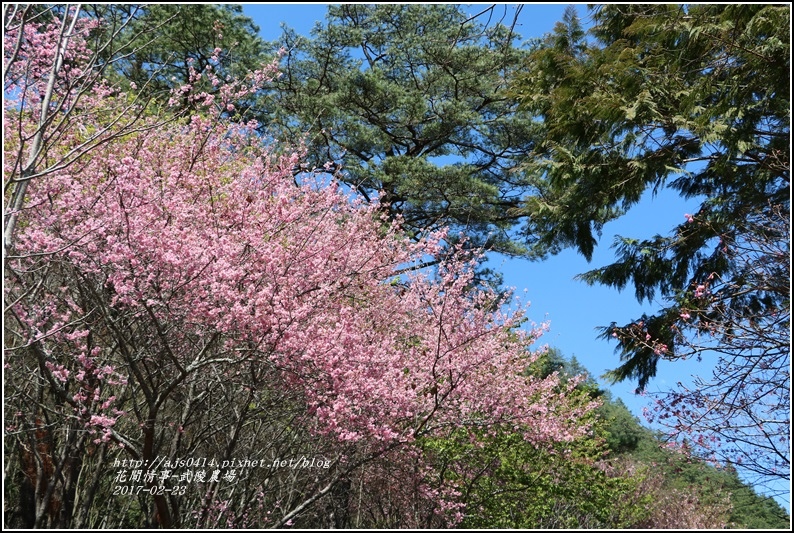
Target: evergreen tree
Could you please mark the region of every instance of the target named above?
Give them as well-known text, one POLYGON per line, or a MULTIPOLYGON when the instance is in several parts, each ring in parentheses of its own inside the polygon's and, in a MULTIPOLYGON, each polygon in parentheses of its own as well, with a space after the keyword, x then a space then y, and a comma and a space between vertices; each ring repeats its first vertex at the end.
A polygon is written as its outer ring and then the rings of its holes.
POLYGON ((640 303, 662 295, 662 309, 622 325, 614 323, 603 328, 603 338, 616 340, 622 364, 607 375, 613 380, 636 379, 641 389, 655 376, 658 360, 709 357, 717 371, 694 391, 684 390, 668 400, 665 409, 674 419, 673 432, 689 434, 702 451, 767 479, 789 477, 790 254, 788 221, 790 216, 790 11, 788 6, 758 5, 610 5, 594 8, 589 41, 572 11, 530 56, 525 74, 515 88, 526 109, 543 118, 543 136, 528 154, 524 168, 537 193, 523 203, 524 232, 534 256, 541 258, 572 246, 590 260, 603 226, 637 203, 644 193, 670 187, 685 198, 700 200, 700 208, 692 214, 681 213, 681 222, 669 235, 643 239, 616 237, 616 262, 583 274, 580 279, 621 289, 632 285, 640 303), (699 409, 718 416, 681 418, 682 414, 699 409))
POLYGON ((283 74, 268 97, 261 100, 261 115, 277 122, 276 135, 290 138, 308 133, 312 167, 330 171, 370 200, 380 197, 392 217, 400 216, 408 229, 418 234, 446 226, 465 231, 474 243, 508 253, 521 254, 524 248, 507 233, 516 220, 524 189, 522 179, 513 172, 516 157, 526 152, 531 144, 534 125, 528 114, 517 109, 517 102, 506 94, 507 85, 526 54, 513 44, 518 37, 508 25, 482 23, 486 15, 494 16, 494 6, 479 16, 469 16, 457 6, 440 4, 368 5, 330 5, 326 24, 315 27, 309 40, 287 29, 276 46, 287 50, 282 66, 283 74))

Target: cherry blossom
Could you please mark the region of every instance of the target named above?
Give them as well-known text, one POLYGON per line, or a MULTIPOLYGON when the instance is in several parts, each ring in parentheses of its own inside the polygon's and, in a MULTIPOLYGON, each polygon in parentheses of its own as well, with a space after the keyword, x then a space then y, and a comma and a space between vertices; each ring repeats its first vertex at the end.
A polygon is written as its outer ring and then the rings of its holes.
MULTIPOLYGON (((28 72, 12 61, 6 92, 18 95, 6 103, 5 179, 25 179, 6 267, 7 326, 10 337, 5 362, 16 370, 7 382, 29 428, 36 427, 38 405, 29 404, 32 381, 47 390, 52 431, 82 435, 56 456, 87 460, 99 446, 104 452, 153 462, 160 453, 184 454, 187 449, 218 449, 213 427, 197 426, 217 411, 231 434, 229 447, 247 438, 251 446, 268 447, 253 430, 258 401, 282 410, 297 443, 275 436, 298 447, 321 442, 333 455, 335 469, 308 489, 304 500, 287 504, 273 524, 288 525, 344 477, 356 475, 376 487, 395 482, 413 486, 453 521, 461 515, 455 486, 429 487, 428 468, 414 443, 427 436, 443 436, 453 427, 510 428, 538 446, 575 439, 590 430, 582 420, 597 404, 572 399, 577 378, 562 385, 555 374, 540 380, 524 372, 538 354, 535 345, 547 326, 526 326, 523 302, 475 285, 474 274, 480 257, 461 248, 443 253, 445 230, 415 242, 401 230, 399 221, 385 221, 377 204, 366 204, 324 174, 302 174, 297 185, 293 173, 303 158, 300 146, 268 146, 257 134, 257 123, 231 122, 225 117, 239 99, 252 94, 275 75, 274 64, 227 84, 207 68, 172 93, 173 103, 187 99, 199 110, 186 121, 149 114, 137 108, 135 127, 112 135, 106 123, 127 95, 111 96, 100 82, 89 93, 74 93, 66 80, 56 88, 54 102, 78 112, 35 155, 39 163, 29 165, 24 136, 34 135, 48 111, 20 112, 53 69, 52 47, 70 56, 70 74, 92 55, 80 38, 91 26, 76 20, 68 47, 54 45, 58 26, 24 26, 28 72), (206 76, 217 90, 213 95, 196 90, 194 82, 206 76), (201 404, 210 395, 223 395, 220 405, 201 404), (419 268, 428 258, 439 261, 435 269, 419 268), (388 464, 412 465, 396 475, 388 464)), ((210 492, 195 511, 196 525, 206 525, 228 511, 227 498, 210 492)), ((180 507, 153 495, 158 524, 175 523, 180 507)))

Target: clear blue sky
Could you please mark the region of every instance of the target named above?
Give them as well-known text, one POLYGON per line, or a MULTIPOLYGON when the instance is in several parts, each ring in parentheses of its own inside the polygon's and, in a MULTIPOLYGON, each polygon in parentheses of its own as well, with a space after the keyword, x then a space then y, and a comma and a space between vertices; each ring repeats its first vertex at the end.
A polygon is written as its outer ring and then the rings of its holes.
MULTIPOLYGON (((698 202, 682 200, 675 192, 663 190, 655 196, 649 193, 626 215, 606 226, 591 263, 570 249, 541 263, 491 256, 487 265, 502 272, 506 286, 515 287, 517 293, 530 302, 529 318, 535 322, 550 321, 550 330, 541 341, 558 348, 568 357, 573 356, 597 379, 606 371, 618 366, 619 360, 614 351, 614 344, 596 338, 598 326, 607 326, 614 321, 622 325, 644 313, 652 314, 659 305, 638 303, 630 286, 623 293, 603 286, 591 286, 573 279, 576 275, 613 262, 614 256, 610 247, 616 235, 645 238, 658 234, 666 235, 690 213, 697 211, 698 202)), ((308 36, 315 22, 324 22, 327 4, 294 3, 290 4, 244 4, 244 12, 260 27, 260 35, 267 40, 278 39, 283 22, 299 34, 308 36)), ((520 14, 516 32, 525 40, 539 37, 551 31, 569 3, 552 4, 525 4, 520 14)), ((680 361, 674 363, 661 361, 656 379, 648 386, 648 391, 665 390, 678 382, 691 383, 693 374, 709 375, 708 362, 680 361)), ((611 386, 599 379, 599 383, 610 390, 615 398, 620 398, 637 417, 642 419, 642 408, 649 403, 648 397, 635 396, 636 383, 626 382, 611 386)), ((493 17, 497 19, 507 10, 507 19, 512 21, 515 5, 498 5, 493 17)), ((476 4, 463 7, 473 15, 480 12, 491 4, 476 4)), ((586 5, 576 4, 584 25, 588 26, 586 5)), ((778 500, 790 511, 790 503, 778 500)))

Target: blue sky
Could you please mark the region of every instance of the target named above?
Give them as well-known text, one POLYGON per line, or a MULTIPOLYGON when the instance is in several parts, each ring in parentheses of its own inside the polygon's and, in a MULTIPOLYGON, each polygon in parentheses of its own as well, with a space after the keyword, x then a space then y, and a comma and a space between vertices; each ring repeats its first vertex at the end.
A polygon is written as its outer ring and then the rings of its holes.
MULTIPOLYGON (((635 383, 625 382, 610 386, 597 377, 620 364, 612 343, 597 339, 597 328, 615 322, 623 324, 645 313, 652 314, 659 304, 638 303, 630 286, 622 292, 602 286, 590 286, 574 279, 575 275, 614 262, 613 251, 610 247, 616 235, 645 238, 658 234, 666 235, 678 224, 684 221, 684 214, 697 212, 698 202, 684 200, 672 191, 662 190, 655 196, 648 192, 629 213, 605 226, 591 263, 570 249, 541 263, 495 256, 490 257, 488 266, 503 272, 506 286, 514 287, 523 300, 530 301, 529 318, 538 323, 548 320, 551 328, 541 341, 561 350, 567 356, 575 356, 604 387, 609 389, 615 398, 620 398, 636 416, 642 419, 642 408, 650 403, 648 398, 634 395, 635 383)), ((281 22, 307 37, 317 21, 324 21, 327 4, 304 4, 244 4, 244 12, 260 27, 260 35, 267 40, 275 40, 281 33, 281 22)), ((539 37, 551 31, 569 3, 552 4, 525 4, 515 30, 526 40, 539 37)), ((694 374, 707 375, 711 372, 707 361, 700 363, 694 361, 660 362, 656 379, 649 384, 648 391, 665 390, 679 382, 690 383, 694 374)), ((507 19, 512 20, 515 5, 499 5, 494 15, 497 21, 507 8, 507 19)), ((471 15, 481 12, 489 4, 478 4, 464 7, 471 15)), ((588 23, 586 6, 582 4, 576 6, 585 27, 588 23)), ((788 502, 780 502, 790 510, 788 502)))

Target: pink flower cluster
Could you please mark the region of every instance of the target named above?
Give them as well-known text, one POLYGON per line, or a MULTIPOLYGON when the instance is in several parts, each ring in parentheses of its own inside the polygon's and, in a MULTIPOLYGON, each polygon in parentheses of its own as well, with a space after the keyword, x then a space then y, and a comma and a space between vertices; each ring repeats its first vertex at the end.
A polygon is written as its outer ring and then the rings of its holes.
POLYGON ((6 109, 23 107, 37 114, 36 106, 40 104, 49 84, 53 84, 57 97, 50 102, 51 109, 65 109, 80 91, 85 88, 81 84, 86 74, 82 66, 86 64, 93 53, 87 46, 86 36, 99 25, 98 21, 80 17, 75 20, 73 6, 63 23, 57 17, 50 21, 29 20, 23 23, 19 18, 8 21, 4 33, 4 105, 6 109), (63 66, 56 71, 52 70, 55 63, 63 66))
MULTIPOLYGON (((249 345, 284 375, 284 383, 299 389, 318 422, 318 431, 344 441, 407 441, 443 425, 480 421, 516 423, 534 440, 573 438, 584 430, 575 421, 593 406, 568 407, 555 376, 539 381, 522 375, 533 356, 529 348, 541 330, 525 334, 516 329, 523 319, 520 310, 501 312, 494 292, 470 290, 474 259, 454 259, 442 264, 436 275, 413 274, 397 287, 390 283, 399 269, 438 253, 443 233, 416 245, 401 235, 396 224, 384 225, 375 206, 366 207, 348 197, 340 187, 307 178, 296 188, 291 174, 300 154, 273 158, 245 126, 230 126, 197 117, 186 127, 130 136, 97 149, 77 172, 60 171, 30 185, 30 206, 17 242, 21 254, 68 262, 81 275, 105 287, 108 306, 151 317, 153 324, 169 325, 169 344, 183 369, 199 368, 205 364, 192 339, 222 334, 230 350, 249 345)), ((112 375, 113 370, 104 366, 90 369, 98 379, 112 375)), ((62 322, 81 319, 70 309, 62 322)), ((68 377, 67 369, 53 369, 58 379, 68 377)))

